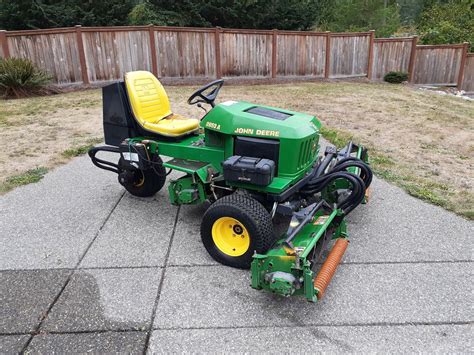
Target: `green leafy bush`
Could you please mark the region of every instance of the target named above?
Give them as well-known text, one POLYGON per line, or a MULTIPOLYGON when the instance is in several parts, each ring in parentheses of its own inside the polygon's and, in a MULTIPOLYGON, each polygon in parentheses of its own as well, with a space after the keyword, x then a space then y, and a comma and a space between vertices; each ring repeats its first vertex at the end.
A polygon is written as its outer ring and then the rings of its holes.
POLYGON ((432 6, 427 8, 422 14, 418 28, 421 35, 421 42, 424 44, 436 44, 457 43, 470 42, 470 51, 474 50, 474 2, 471 0, 458 0, 456 1, 447 1, 436 3, 432 6))
POLYGON ((376 30, 377 37, 386 37, 395 32, 400 25, 400 18, 398 2, 390 1, 391 5, 381 0, 343 0, 331 1, 325 0, 324 13, 318 27, 321 30, 327 30, 335 32, 341 32, 350 31, 355 32, 372 30, 376 30))
POLYGON ((398 84, 408 80, 408 73, 404 72, 400 72, 393 71, 386 73, 383 79, 384 79, 384 81, 395 84, 398 84))
POLYGON ((147 2, 143 2, 136 5, 128 15, 128 23, 131 25, 147 25, 151 24, 160 25, 167 25, 166 21, 162 21, 158 13, 156 12, 151 4, 147 2))
POLYGON ((51 76, 46 72, 38 68, 29 59, 11 58, 6 59, 0 59, 0 95, 4 97, 20 97, 44 94, 48 93, 46 87, 51 81, 51 76))

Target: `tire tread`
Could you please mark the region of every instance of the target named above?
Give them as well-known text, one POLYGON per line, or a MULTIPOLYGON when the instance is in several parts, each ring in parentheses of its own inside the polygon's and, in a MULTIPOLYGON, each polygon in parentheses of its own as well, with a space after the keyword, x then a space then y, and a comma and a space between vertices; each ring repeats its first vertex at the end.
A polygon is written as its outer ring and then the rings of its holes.
POLYGON ((257 232, 252 237, 253 247, 249 255, 246 252, 242 257, 228 258, 228 260, 224 260, 218 256, 214 255, 212 251, 207 248, 206 243, 204 243, 212 257, 218 261, 227 265, 239 268, 246 268, 250 267, 251 257, 253 252, 264 253, 273 245, 275 238, 272 220, 268 212, 261 203, 256 200, 249 195, 235 193, 223 197, 210 206, 203 217, 203 222, 201 225, 201 235, 204 241, 205 236, 208 226, 207 227, 209 217, 216 210, 225 206, 241 212, 253 221, 256 225, 257 232))

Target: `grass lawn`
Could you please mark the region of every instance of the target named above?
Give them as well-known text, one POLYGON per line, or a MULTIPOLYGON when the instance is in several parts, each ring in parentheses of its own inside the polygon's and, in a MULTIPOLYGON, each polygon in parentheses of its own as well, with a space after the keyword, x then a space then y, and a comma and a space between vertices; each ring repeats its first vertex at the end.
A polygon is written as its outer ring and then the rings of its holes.
MULTIPOLYGON (((307 83, 268 85, 225 86, 217 100, 244 100, 314 114, 324 123, 323 135, 335 144, 344 144, 350 138, 369 147, 372 165, 377 175, 403 188, 410 194, 453 211, 474 220, 474 103, 454 97, 440 95, 411 88, 406 86, 353 82, 307 83)), ((88 90, 52 96, 16 100, 0 101, 0 124, 2 149, 0 153, 0 191, 4 192, 18 185, 38 181, 46 171, 86 151, 88 147, 101 141, 102 135, 101 90, 88 90)), ((182 86, 166 87, 175 112, 196 117, 202 116, 203 111, 196 107, 186 105, 186 99, 196 87, 182 86)))

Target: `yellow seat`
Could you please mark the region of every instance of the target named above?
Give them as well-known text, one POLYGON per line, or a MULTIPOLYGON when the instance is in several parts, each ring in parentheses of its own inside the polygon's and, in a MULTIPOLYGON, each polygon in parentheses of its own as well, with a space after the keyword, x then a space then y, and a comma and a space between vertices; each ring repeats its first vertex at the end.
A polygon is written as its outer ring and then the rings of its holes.
POLYGON ((185 117, 172 113, 170 107, 169 99, 163 87, 159 81, 152 73, 145 71, 134 71, 125 74, 125 83, 133 114, 138 123, 144 128, 150 131, 166 136, 177 137, 193 132, 199 128, 199 120, 185 117))

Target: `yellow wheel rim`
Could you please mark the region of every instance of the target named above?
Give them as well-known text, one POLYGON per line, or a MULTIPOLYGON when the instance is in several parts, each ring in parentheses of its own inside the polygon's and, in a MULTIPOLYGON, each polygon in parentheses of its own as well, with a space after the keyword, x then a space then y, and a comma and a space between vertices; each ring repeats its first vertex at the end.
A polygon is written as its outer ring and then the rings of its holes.
POLYGON ((221 217, 215 221, 212 227, 212 236, 214 243, 221 252, 227 255, 236 257, 245 254, 249 248, 250 244, 250 239, 248 231, 243 224, 236 219, 231 217, 221 217))

